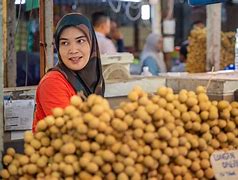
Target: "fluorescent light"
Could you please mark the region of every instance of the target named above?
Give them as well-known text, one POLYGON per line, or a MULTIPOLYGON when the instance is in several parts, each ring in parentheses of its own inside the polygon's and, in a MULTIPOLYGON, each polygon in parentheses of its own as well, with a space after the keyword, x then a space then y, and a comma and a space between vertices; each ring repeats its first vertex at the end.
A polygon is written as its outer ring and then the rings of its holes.
POLYGON ((141 8, 141 16, 142 20, 149 20, 150 18, 150 5, 142 5, 141 8))
POLYGON ((25 0, 15 0, 15 4, 25 4, 25 0))

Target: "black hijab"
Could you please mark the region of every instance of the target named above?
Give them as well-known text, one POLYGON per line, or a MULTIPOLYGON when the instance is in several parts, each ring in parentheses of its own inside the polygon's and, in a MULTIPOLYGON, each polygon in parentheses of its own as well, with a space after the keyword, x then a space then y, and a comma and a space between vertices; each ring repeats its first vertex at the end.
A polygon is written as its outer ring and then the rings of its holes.
POLYGON ((56 70, 62 73, 71 85, 72 85, 76 92, 83 92, 84 96, 88 96, 91 94, 105 95, 104 94, 105 87, 102 73, 102 69, 100 55, 97 41, 95 33, 93 27, 88 19, 84 16, 78 13, 71 13, 62 17, 62 19, 58 22, 54 36, 55 43, 58 54, 59 61, 57 65, 50 70, 56 70), (79 28, 86 36, 88 40, 91 50, 89 60, 86 66, 82 69, 78 71, 74 71, 66 67, 61 59, 59 51, 59 42, 60 36, 62 32, 65 28, 69 27, 72 26, 79 28))

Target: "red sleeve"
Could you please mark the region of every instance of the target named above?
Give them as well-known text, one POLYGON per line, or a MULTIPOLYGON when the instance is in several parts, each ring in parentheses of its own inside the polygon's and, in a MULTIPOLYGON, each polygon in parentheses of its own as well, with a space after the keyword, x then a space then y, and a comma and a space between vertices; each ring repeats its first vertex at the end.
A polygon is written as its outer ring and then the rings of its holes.
POLYGON ((67 83, 65 79, 59 77, 57 78, 46 78, 41 84, 38 93, 38 99, 41 105, 42 109, 46 115, 48 115, 52 113, 52 109, 56 107, 60 107, 63 108, 70 104, 70 98, 73 94, 72 93, 72 88, 69 83, 67 83))

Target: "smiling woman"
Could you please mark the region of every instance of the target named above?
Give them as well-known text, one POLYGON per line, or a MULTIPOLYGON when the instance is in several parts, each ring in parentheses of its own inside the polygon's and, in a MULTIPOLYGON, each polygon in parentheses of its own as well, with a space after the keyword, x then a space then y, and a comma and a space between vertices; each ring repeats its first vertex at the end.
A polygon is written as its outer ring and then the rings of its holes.
POLYGON ((70 27, 65 29, 64 29, 61 34, 60 39, 59 51, 63 62, 67 67, 75 71, 83 69, 85 67, 89 60, 90 52, 90 48, 89 41, 88 39, 80 29, 76 27, 70 27))
POLYGON ((64 108, 69 105, 71 96, 78 94, 82 94, 86 97, 93 93, 104 96, 104 80, 102 75, 101 60, 94 30, 89 20, 83 15, 76 13, 71 13, 64 16, 58 23, 56 27, 56 31, 54 37, 56 48, 58 52, 59 63, 53 68, 49 70, 41 80, 36 91, 36 107, 33 124, 33 131, 35 131, 36 124, 45 117, 51 114, 51 110, 56 107, 64 108))

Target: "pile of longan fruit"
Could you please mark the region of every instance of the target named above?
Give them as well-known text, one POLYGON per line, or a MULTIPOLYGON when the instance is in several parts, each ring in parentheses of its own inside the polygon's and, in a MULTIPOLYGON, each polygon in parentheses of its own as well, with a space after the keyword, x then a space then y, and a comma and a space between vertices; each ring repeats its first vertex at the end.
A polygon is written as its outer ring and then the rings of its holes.
MULTIPOLYGON (((193 73, 206 72, 206 40, 207 32, 206 28, 196 28, 191 31, 191 33, 189 37, 189 42, 187 59, 186 66, 186 71, 193 73)), ((235 33, 233 32, 221 32, 221 40, 220 61, 220 70, 222 70, 227 66, 234 63, 234 59, 235 51, 234 53, 235 47, 235 33)))
POLYGON ((121 102, 119 106, 115 109, 110 108, 108 101, 100 96, 90 95, 87 100, 83 101, 77 96, 71 97, 71 104, 64 109, 56 108, 52 110, 53 114, 38 122, 35 134, 30 131, 24 133, 24 154, 16 153, 13 148, 9 148, 3 158, 5 169, 1 170, 0 174, 3 179, 16 179, 23 180, 32 179, 45 180, 64 179, 69 180, 73 179, 86 180, 160 180, 179 180, 214 179, 214 174, 210 162, 210 156, 216 150, 232 150, 238 147, 238 102, 218 101, 210 101, 203 86, 198 86, 195 92, 183 89, 176 95, 171 88, 161 87, 153 94, 146 93, 139 87, 135 87, 128 95, 127 101, 121 102))

